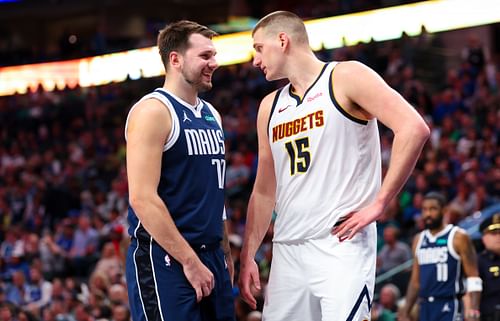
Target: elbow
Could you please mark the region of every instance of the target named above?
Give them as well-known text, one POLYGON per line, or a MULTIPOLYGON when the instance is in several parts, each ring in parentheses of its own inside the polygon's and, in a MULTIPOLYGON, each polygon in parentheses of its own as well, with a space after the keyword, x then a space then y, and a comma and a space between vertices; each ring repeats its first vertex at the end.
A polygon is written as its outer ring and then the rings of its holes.
POLYGON ((412 135, 415 139, 419 140, 422 144, 422 145, 429 139, 431 132, 429 127, 422 118, 421 120, 414 125, 412 131, 412 135))
POLYGON ((141 214, 147 203, 146 198, 141 195, 131 193, 129 197, 129 202, 131 207, 138 216, 140 212, 141 214))

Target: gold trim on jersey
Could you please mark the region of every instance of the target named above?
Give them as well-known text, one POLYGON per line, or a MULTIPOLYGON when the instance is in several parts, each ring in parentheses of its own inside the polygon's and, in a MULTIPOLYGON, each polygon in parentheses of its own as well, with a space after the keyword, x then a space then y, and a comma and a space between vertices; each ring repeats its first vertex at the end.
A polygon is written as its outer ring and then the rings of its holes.
POLYGON ((326 69, 326 67, 329 65, 325 63, 316 79, 315 80, 304 93, 304 95, 302 96, 298 95, 292 85, 290 83, 289 90, 289 95, 297 101, 297 106, 298 106, 302 103, 304 98, 306 97, 309 92, 315 85, 321 77, 326 69))
POLYGON ((354 115, 348 111, 336 100, 333 87, 334 83, 334 76, 335 66, 332 70, 331 72, 330 81, 330 86, 329 86, 331 98, 334 105, 337 109, 342 114, 349 119, 357 123, 365 125, 368 123, 369 119, 361 118, 355 115, 354 115))

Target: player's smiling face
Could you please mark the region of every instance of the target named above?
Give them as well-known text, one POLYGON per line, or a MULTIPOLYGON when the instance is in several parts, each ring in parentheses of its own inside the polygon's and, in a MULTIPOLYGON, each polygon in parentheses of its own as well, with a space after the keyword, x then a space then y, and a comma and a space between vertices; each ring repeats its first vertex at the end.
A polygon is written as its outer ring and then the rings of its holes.
POLYGON ((212 78, 213 72, 217 69, 218 65, 215 58, 216 50, 211 39, 197 33, 190 35, 188 48, 182 56, 184 57, 181 72, 185 81, 194 87, 200 92, 206 91, 212 88, 212 78))

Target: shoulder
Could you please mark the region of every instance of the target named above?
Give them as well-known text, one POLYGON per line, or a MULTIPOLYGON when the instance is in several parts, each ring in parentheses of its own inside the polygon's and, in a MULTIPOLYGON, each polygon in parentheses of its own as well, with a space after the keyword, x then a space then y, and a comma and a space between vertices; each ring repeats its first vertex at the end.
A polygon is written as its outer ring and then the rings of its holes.
POLYGON ((471 240, 469 236, 466 231, 460 228, 456 227, 455 230, 456 230, 453 237, 453 246, 457 251, 457 252, 461 253, 467 249, 471 244, 471 240))
POLYGON ((271 108, 275 101, 279 96, 283 88, 279 88, 279 89, 273 91, 267 95, 263 98, 261 103, 261 107, 267 107, 271 108))
POLYGON ((128 116, 125 132, 125 137, 127 138, 135 133, 142 134, 146 131, 156 132, 162 135, 169 131, 172 117, 168 107, 163 104, 159 99, 149 98, 140 101, 135 105, 131 109, 128 116))
POLYGON ((263 118, 268 119, 274 104, 275 104, 279 96, 282 89, 282 88, 275 90, 264 97, 261 102, 260 105, 258 113, 260 117, 259 118, 265 117, 263 118))
POLYGON ((469 242, 470 240, 470 238, 467 232, 463 229, 459 227, 454 227, 455 230, 454 239, 455 240, 459 242, 469 242))
POLYGON ((169 112, 165 105, 160 100, 153 98, 147 98, 149 99, 144 99, 138 102, 131 110, 129 116, 130 120, 135 119, 150 119, 154 120, 157 116, 161 119, 169 116, 169 112))
POLYGON ((375 73, 371 68, 361 62, 353 60, 346 61, 340 61, 335 64, 334 71, 335 77, 350 78, 354 78, 352 79, 358 78, 358 73, 375 73))
POLYGON ((423 231, 418 233, 413 237, 412 244, 412 248, 415 249, 416 249, 417 246, 421 237, 422 237, 424 232, 423 231))

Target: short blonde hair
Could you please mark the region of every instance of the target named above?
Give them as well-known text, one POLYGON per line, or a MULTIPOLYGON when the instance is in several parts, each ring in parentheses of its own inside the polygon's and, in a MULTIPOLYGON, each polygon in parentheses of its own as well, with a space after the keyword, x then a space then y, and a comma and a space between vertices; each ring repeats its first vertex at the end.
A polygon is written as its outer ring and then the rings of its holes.
POLYGON ((304 23, 300 17, 295 14, 291 12, 285 11, 276 11, 271 13, 260 19, 253 29, 252 36, 260 29, 264 30, 265 34, 276 34, 280 32, 286 32, 290 37, 294 41, 301 44, 309 44, 309 41, 306 29, 304 23))

